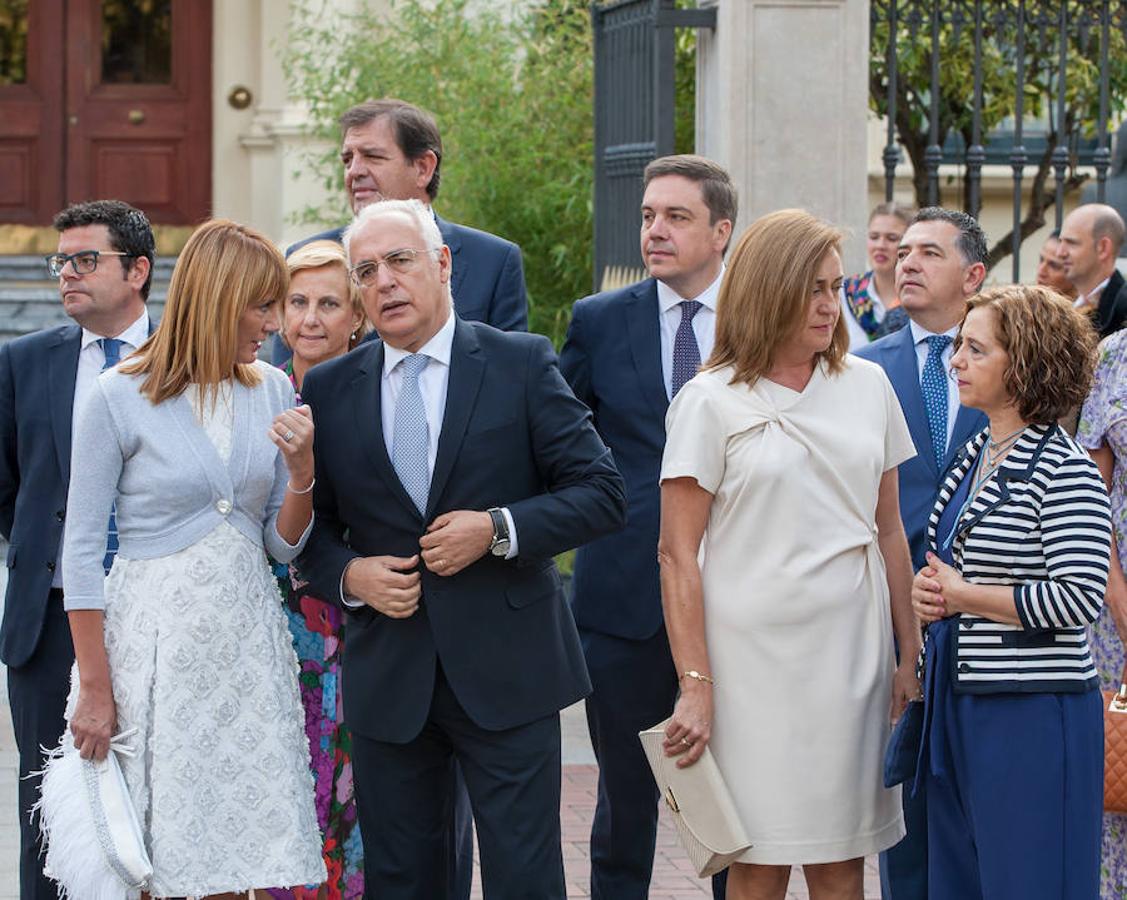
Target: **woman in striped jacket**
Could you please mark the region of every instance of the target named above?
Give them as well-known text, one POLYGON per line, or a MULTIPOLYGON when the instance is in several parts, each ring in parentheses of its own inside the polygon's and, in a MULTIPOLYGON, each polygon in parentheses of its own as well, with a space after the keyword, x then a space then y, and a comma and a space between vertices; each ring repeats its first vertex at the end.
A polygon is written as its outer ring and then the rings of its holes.
POLYGON ((987 290, 970 300, 951 363, 962 403, 986 412, 990 426, 968 444, 946 478, 930 520, 928 565, 914 578, 913 607, 927 626, 924 733, 917 781, 927 786, 929 836, 930 900, 1031 900, 1093 900, 1098 894, 1103 772, 1102 701, 1085 631, 1102 607, 1109 566, 1110 520, 1107 494, 1096 465, 1056 422, 1081 404, 1091 384, 1095 347, 1090 325, 1065 299, 1045 288, 1017 285, 987 290))

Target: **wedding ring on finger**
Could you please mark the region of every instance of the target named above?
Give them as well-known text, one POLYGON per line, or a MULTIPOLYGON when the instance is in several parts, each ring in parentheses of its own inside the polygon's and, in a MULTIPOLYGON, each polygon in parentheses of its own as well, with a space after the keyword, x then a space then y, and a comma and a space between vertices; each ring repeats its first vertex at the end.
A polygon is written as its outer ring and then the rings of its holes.
POLYGON ((287 430, 282 436, 283 441, 287 442, 287 443, 291 441, 295 435, 295 432, 292 430, 287 430))
POLYGON ((690 748, 693 746, 693 742, 691 742, 685 738, 682 738, 680 742, 683 745, 690 748))

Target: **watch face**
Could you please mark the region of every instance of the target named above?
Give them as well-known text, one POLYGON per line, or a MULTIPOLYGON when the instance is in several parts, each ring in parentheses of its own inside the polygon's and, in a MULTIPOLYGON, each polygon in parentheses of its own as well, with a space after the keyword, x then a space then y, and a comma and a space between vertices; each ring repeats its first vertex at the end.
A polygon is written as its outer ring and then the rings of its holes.
POLYGON ((494 556, 502 557, 506 556, 510 548, 510 540, 506 538, 497 541, 490 550, 494 556))

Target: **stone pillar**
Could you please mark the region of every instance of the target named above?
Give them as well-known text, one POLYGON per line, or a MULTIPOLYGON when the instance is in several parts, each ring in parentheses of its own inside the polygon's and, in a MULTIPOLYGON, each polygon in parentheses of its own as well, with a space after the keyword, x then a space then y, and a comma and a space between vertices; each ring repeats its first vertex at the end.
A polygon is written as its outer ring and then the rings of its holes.
POLYGON ((705 0, 700 4, 718 7, 717 28, 698 32, 697 150, 729 168, 741 196, 737 232, 765 213, 782 208, 801 207, 852 232, 844 247, 845 273, 864 271, 864 234, 868 214, 867 156, 869 0, 705 0))

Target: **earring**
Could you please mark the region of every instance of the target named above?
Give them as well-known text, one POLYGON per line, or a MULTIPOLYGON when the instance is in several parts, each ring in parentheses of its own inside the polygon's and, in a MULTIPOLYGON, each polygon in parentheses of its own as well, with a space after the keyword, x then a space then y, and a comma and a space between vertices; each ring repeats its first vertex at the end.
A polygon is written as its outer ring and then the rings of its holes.
POLYGON ((351 339, 354 340, 357 338, 358 332, 358 327, 357 329, 353 331, 351 335, 351 339))

